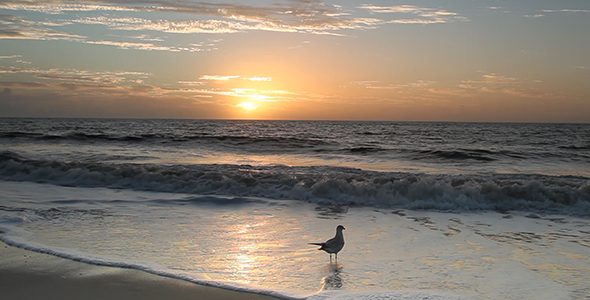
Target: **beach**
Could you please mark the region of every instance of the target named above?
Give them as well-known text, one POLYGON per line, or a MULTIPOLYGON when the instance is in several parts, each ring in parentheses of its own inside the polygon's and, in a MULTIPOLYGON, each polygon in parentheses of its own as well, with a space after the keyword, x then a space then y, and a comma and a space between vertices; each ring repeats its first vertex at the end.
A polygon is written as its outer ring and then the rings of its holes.
POLYGON ((358 122, 143 120, 3 119, 0 135, 0 230, 5 247, 1 265, 7 287, 5 295, 18 298, 18 293, 60 294, 113 299, 106 291, 133 298, 133 292, 178 299, 201 293, 217 299, 224 297, 268 297, 315 300, 337 299, 522 300, 585 300, 590 291, 590 218, 590 189, 587 140, 589 125, 358 122), (338 225, 343 225, 345 245, 335 263, 314 244, 332 238, 338 225))
POLYGON ((26 250, 10 246, 2 242, 0 246, 0 278, 2 294, 2 298, 7 300, 26 299, 82 299, 95 300, 102 299, 119 300, 142 299, 150 300, 165 299, 210 299, 231 300, 236 299, 259 300, 266 300, 279 299, 274 297, 250 293, 240 292, 200 285, 176 279, 159 276, 136 270, 93 265, 26 250))

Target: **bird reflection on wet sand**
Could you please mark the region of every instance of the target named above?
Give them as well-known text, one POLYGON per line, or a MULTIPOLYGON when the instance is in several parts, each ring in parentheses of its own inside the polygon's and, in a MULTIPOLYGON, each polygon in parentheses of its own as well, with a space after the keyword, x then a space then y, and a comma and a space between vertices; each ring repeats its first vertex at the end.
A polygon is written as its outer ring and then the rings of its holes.
POLYGON ((334 264, 330 263, 331 264, 326 265, 326 270, 327 274, 322 280, 322 290, 334 290, 339 289, 343 287, 343 282, 341 274, 342 270, 342 266, 338 264, 334 264))

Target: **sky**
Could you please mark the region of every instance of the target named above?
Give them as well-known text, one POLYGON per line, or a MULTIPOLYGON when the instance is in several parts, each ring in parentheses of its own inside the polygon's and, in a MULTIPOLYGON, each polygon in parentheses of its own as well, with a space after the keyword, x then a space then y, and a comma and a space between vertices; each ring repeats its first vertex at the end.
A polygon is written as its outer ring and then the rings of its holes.
POLYGON ((105 0, 101 1, 7 0, 0 2, 0 117, 80 117, 135 118, 343 120, 510 122, 590 122, 590 0, 464 0, 260 1, 229 1, 105 0))

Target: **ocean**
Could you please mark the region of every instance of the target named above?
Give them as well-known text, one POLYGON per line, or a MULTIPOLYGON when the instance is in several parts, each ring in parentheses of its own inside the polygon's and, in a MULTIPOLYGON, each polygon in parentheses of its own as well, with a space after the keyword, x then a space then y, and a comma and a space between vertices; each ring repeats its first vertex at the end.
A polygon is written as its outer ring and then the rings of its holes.
POLYGON ((590 299, 590 139, 590 124, 294 121, 105 119, 42 119, 0 118, 0 229, 7 244, 94 264, 132 268, 197 283, 294 299, 590 299), (307 243, 331 239, 338 224, 343 224, 346 243, 337 263, 330 262, 328 254, 307 243))

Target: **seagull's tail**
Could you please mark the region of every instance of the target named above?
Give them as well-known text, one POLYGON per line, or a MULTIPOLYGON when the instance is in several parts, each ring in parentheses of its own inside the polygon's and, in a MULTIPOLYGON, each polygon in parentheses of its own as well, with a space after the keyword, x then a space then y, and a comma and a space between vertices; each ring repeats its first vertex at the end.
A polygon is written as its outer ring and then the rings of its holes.
POLYGON ((307 243, 310 245, 316 245, 321 247, 317 250, 322 250, 324 249, 325 243, 307 243))

